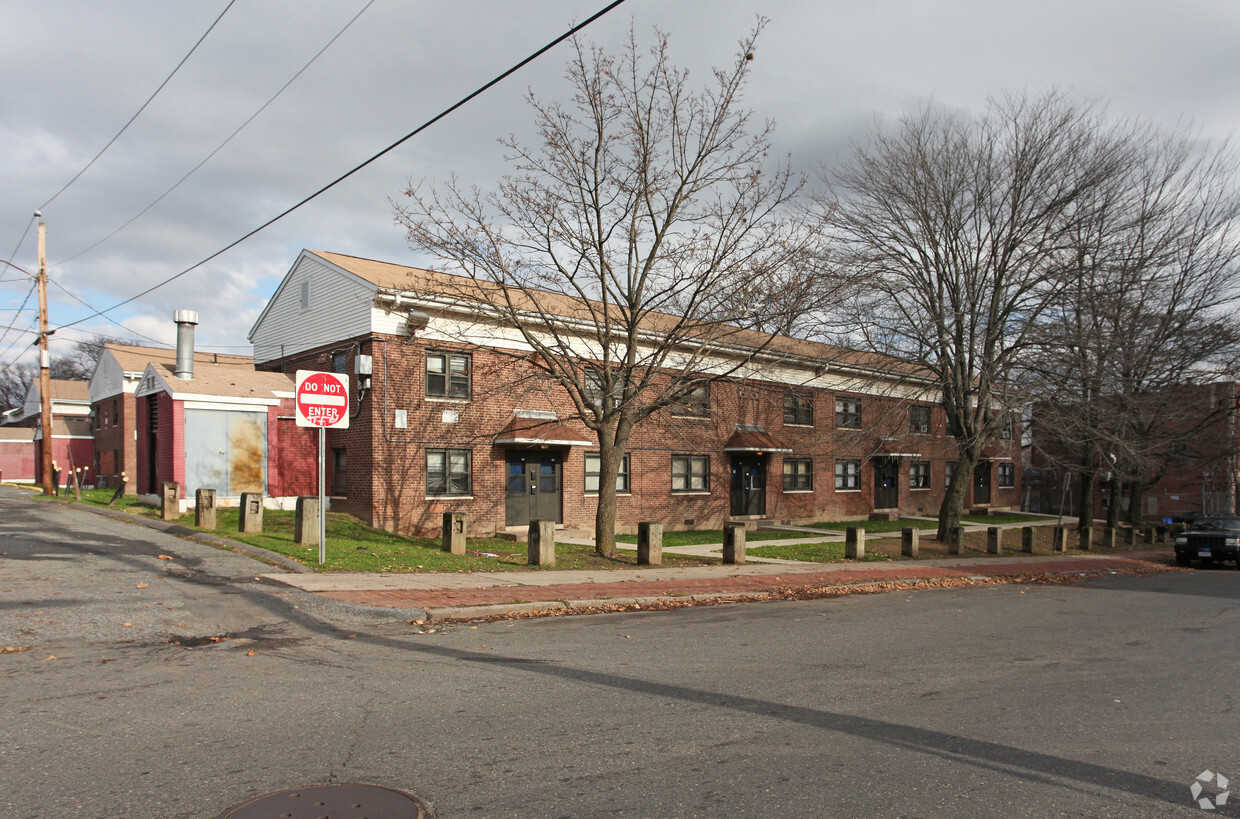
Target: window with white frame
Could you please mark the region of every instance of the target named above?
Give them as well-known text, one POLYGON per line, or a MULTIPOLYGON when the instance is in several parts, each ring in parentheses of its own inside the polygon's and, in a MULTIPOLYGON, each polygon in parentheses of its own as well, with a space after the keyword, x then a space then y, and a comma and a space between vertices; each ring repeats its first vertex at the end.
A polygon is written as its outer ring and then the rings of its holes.
POLYGON ((787 393, 784 398, 784 424, 795 426, 813 426, 813 406, 809 397, 793 393, 787 393))
POLYGON ((1000 418, 999 435, 1000 439, 1007 440, 1012 440, 1014 436, 1014 421, 1012 415, 1006 413, 1000 418))
POLYGON ((958 462, 950 461, 945 463, 945 474, 944 483, 945 487, 950 486, 953 482, 956 473, 958 469, 958 462))
POLYGON ((930 463, 926 461, 915 461, 910 464, 910 489, 930 489, 930 463))
POLYGON ((812 460, 808 458, 787 458, 783 459, 783 491, 812 491, 813 485, 812 460))
POLYGON ((1010 488, 1015 486, 1015 467, 1013 463, 1000 463, 998 466, 998 486, 1010 488))
POLYGON ((862 425, 862 404, 860 399, 837 398, 835 402, 836 427, 843 429, 860 429, 862 425))
POLYGON ((426 489, 427 495, 467 496, 471 494, 472 481, 471 452, 467 449, 427 449, 426 454, 426 489))
POLYGON ((468 400, 471 396, 471 356, 467 354, 436 352, 427 352, 426 357, 426 397, 461 399, 468 400))
POLYGON ((710 416, 710 398, 709 381, 697 385, 671 406, 671 413, 676 416, 700 418, 710 416))
POLYGON ((671 459, 671 491, 676 492, 698 492, 709 491, 709 456, 674 455, 671 459))
POLYGON ((861 461, 853 459, 835 460, 835 490, 860 490, 861 461))
POLYGON ((919 434, 930 433, 930 408, 926 406, 911 406, 909 409, 909 429, 910 433, 919 434))
MULTIPOLYGON (((584 491, 588 494, 596 494, 600 491, 601 481, 601 453, 585 453, 585 476, 584 491)), ((625 453, 622 457, 617 477, 616 488, 618 493, 625 494, 630 493, 630 462, 629 455, 625 453)))

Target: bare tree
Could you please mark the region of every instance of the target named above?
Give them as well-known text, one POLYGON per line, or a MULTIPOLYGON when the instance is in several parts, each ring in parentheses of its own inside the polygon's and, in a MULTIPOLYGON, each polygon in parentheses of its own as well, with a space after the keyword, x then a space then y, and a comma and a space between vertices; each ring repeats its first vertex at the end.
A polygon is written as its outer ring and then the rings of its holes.
POLYGON ((538 127, 540 143, 529 147, 512 138, 504 140, 514 172, 488 194, 452 183, 429 194, 412 186, 396 214, 413 247, 433 253, 451 270, 463 273, 474 291, 460 295, 485 303, 496 321, 520 331, 532 367, 564 388, 579 419, 598 436, 601 470, 595 533, 598 552, 615 555, 616 478, 633 428, 659 410, 689 400, 708 383, 744 369, 773 337, 753 329, 762 314, 769 330, 788 326, 774 298, 788 282, 800 281, 808 237, 793 204, 804 182, 784 164, 769 172, 767 165, 772 122, 757 123, 740 102, 763 21, 758 22, 729 69, 716 69, 707 89, 690 90, 687 72, 670 63, 667 38, 656 31, 656 42, 645 55, 631 32, 626 50, 614 56, 578 42, 565 72, 574 92, 568 104, 529 99, 538 127))
MULTIPOLYGON (((1129 520, 1140 523, 1144 489, 1157 481, 1174 460, 1183 460, 1216 420, 1236 409, 1232 406, 1201 406, 1189 384, 1235 377, 1240 354, 1240 324, 1226 307, 1236 299, 1240 285, 1240 191, 1236 190, 1237 162, 1229 147, 1207 148, 1186 132, 1163 133, 1151 126, 1137 126, 1124 138, 1122 172, 1088 196, 1065 253, 1069 285, 1047 316, 1044 342, 1028 362, 1031 388, 1038 401, 1046 456, 1080 474, 1080 527, 1092 526, 1095 483, 1099 470, 1111 473, 1110 525, 1118 522, 1120 481, 1130 486, 1129 520)), ((1221 441, 1202 448, 1215 458, 1221 441)))
MULTIPOLYGON (((1002 414, 1015 404, 1008 379, 1018 359, 1027 352, 1041 316, 1063 290, 1062 248, 1084 194, 1114 174, 1114 159, 1099 116, 1091 107, 1074 105, 1056 92, 1037 98, 1014 96, 991 102, 985 114, 970 119, 930 107, 901 119, 893 129, 879 129, 832 176, 834 225, 845 265, 868 272, 873 287, 858 300, 854 315, 866 317, 857 332, 869 346, 919 363, 935 376, 949 431, 959 447, 959 476, 971 476, 985 446, 998 435, 1002 414)), ((939 539, 959 523, 967 480, 954 480, 946 491, 940 510, 939 539)))
MULTIPOLYGON (((109 342, 132 343, 128 340, 105 336, 96 336, 74 342, 74 346, 70 354, 53 356, 49 363, 50 378, 64 380, 88 380, 93 374, 104 344, 109 342)), ((21 406, 32 382, 39 377, 38 364, 21 362, 0 370, 0 409, 4 409, 21 406)))

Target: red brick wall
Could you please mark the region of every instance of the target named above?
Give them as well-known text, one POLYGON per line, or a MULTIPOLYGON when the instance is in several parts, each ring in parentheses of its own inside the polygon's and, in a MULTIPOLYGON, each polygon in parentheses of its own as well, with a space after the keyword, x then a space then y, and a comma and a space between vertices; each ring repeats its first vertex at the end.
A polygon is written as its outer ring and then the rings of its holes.
POLYGON ((295 421, 293 399, 283 399, 279 407, 272 407, 268 416, 268 492, 272 497, 317 495, 317 430, 297 426, 295 421))
MULTIPOLYGON (((379 336, 338 343, 282 362, 284 372, 331 369, 331 351, 347 351, 353 416, 349 430, 329 430, 330 447, 348 448, 349 497, 333 500, 333 507, 393 530, 436 535, 445 511, 467 511, 471 534, 504 529, 506 447, 493 445, 493 437, 511 420, 513 408, 554 411, 561 419, 572 415, 571 403, 559 387, 533 374, 533 368, 482 348, 389 336, 379 336), (467 448, 472 452, 472 500, 428 499, 425 489, 425 450, 432 447, 467 448), (428 350, 461 350, 472 354, 472 397, 467 402, 425 398, 425 355, 428 350), (373 356, 372 387, 359 397, 354 359, 358 352, 373 356), (394 427, 394 415, 399 408, 407 413, 407 428, 394 427), (445 411, 459 414, 459 423, 444 422, 445 411)), ((835 429, 835 392, 808 390, 815 410, 813 428, 783 425, 783 400, 790 387, 757 381, 720 382, 711 386, 711 416, 704 419, 678 418, 663 410, 635 430, 629 446, 632 491, 618 499, 617 526, 631 531, 639 520, 659 520, 670 528, 714 528, 729 518, 731 456, 722 449, 739 424, 759 425, 794 451, 787 456, 813 458, 813 494, 782 492, 782 454, 767 455, 767 518, 791 522, 863 517, 872 510, 874 480, 872 456, 880 452, 911 453, 931 463, 931 489, 909 490, 909 456, 899 459, 899 508, 910 513, 935 514, 942 499, 945 462, 955 458, 955 444, 945 432, 941 409, 932 408, 930 433, 910 434, 906 402, 863 394, 861 430, 835 429), (671 457, 678 454, 704 454, 710 457, 710 495, 685 495, 671 493, 671 457), (859 491, 834 491, 834 470, 837 457, 863 461, 859 491)), ((592 529, 597 499, 584 493, 584 455, 598 449, 592 445, 557 448, 563 459, 563 521, 570 526, 592 529)), ((994 470, 991 506, 1017 506, 1020 486, 1000 490, 994 470)), ((1019 449, 1015 440, 999 443, 995 450, 1016 463, 1019 482, 1019 449)), ((579 423, 565 422, 585 440, 594 441, 596 435, 579 423)))
POLYGON ((142 397, 136 401, 136 471, 138 478, 133 491, 143 494, 149 493, 152 485, 149 473, 149 422, 148 405, 153 399, 156 403, 158 416, 158 429, 156 435, 156 473, 154 477, 156 490, 159 484, 168 481, 177 481, 180 495, 184 497, 184 434, 183 407, 181 402, 174 402, 170 394, 162 392, 142 397))
POLYGON ((135 492, 136 479, 135 400, 131 393, 120 393, 92 403, 94 418, 95 460, 98 475, 105 479, 108 486, 113 487, 119 484, 122 471, 128 476, 127 493, 135 492))
POLYGON ((36 473, 36 450, 35 443, 30 441, 0 440, 0 476, 6 481, 34 482, 36 473))

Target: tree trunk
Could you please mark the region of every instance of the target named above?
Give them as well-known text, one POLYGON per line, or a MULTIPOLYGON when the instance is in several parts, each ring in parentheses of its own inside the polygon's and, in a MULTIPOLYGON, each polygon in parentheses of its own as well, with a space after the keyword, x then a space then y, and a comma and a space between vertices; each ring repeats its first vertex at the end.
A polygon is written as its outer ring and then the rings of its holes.
POLYGON ((1128 522, 1135 527, 1139 527, 1143 525, 1143 514, 1144 498, 1146 493, 1147 487, 1144 481, 1134 479, 1130 484, 1128 516, 1128 522))
MULTIPOLYGON (((600 465, 600 482, 595 523, 596 554, 608 558, 616 558, 618 554, 615 538, 617 503, 617 478, 626 448, 632 424, 621 418, 611 430, 606 427, 598 430, 600 465)), ((630 482, 635 477, 630 469, 630 482)))
POLYGON ((1078 530, 1092 529, 1094 514, 1094 498, 1097 479, 1096 471, 1090 468, 1080 470, 1079 479, 1081 497, 1078 520, 1078 530))
POLYGON ((1117 472, 1112 471, 1108 486, 1109 504, 1107 511, 1107 527, 1114 529, 1118 528, 1120 514, 1122 483, 1117 472))
POLYGON ((947 543, 949 530, 960 525, 966 493, 974 477, 974 470, 979 457, 977 452, 961 451, 956 472, 951 485, 947 488, 939 512, 939 524, 936 538, 941 543, 947 543))

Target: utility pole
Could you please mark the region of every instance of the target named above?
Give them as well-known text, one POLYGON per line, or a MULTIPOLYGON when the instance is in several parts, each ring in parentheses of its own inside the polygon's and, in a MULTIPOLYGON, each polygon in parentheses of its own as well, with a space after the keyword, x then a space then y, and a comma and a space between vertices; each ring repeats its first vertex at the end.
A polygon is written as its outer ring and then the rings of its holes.
POLYGON ((55 487, 53 481, 53 440, 50 376, 49 329, 47 299, 46 246, 46 223, 40 219, 38 226, 38 268, 37 281, 39 304, 39 325, 41 424, 42 430, 41 453, 41 466, 43 495, 49 497, 54 494, 55 487))

